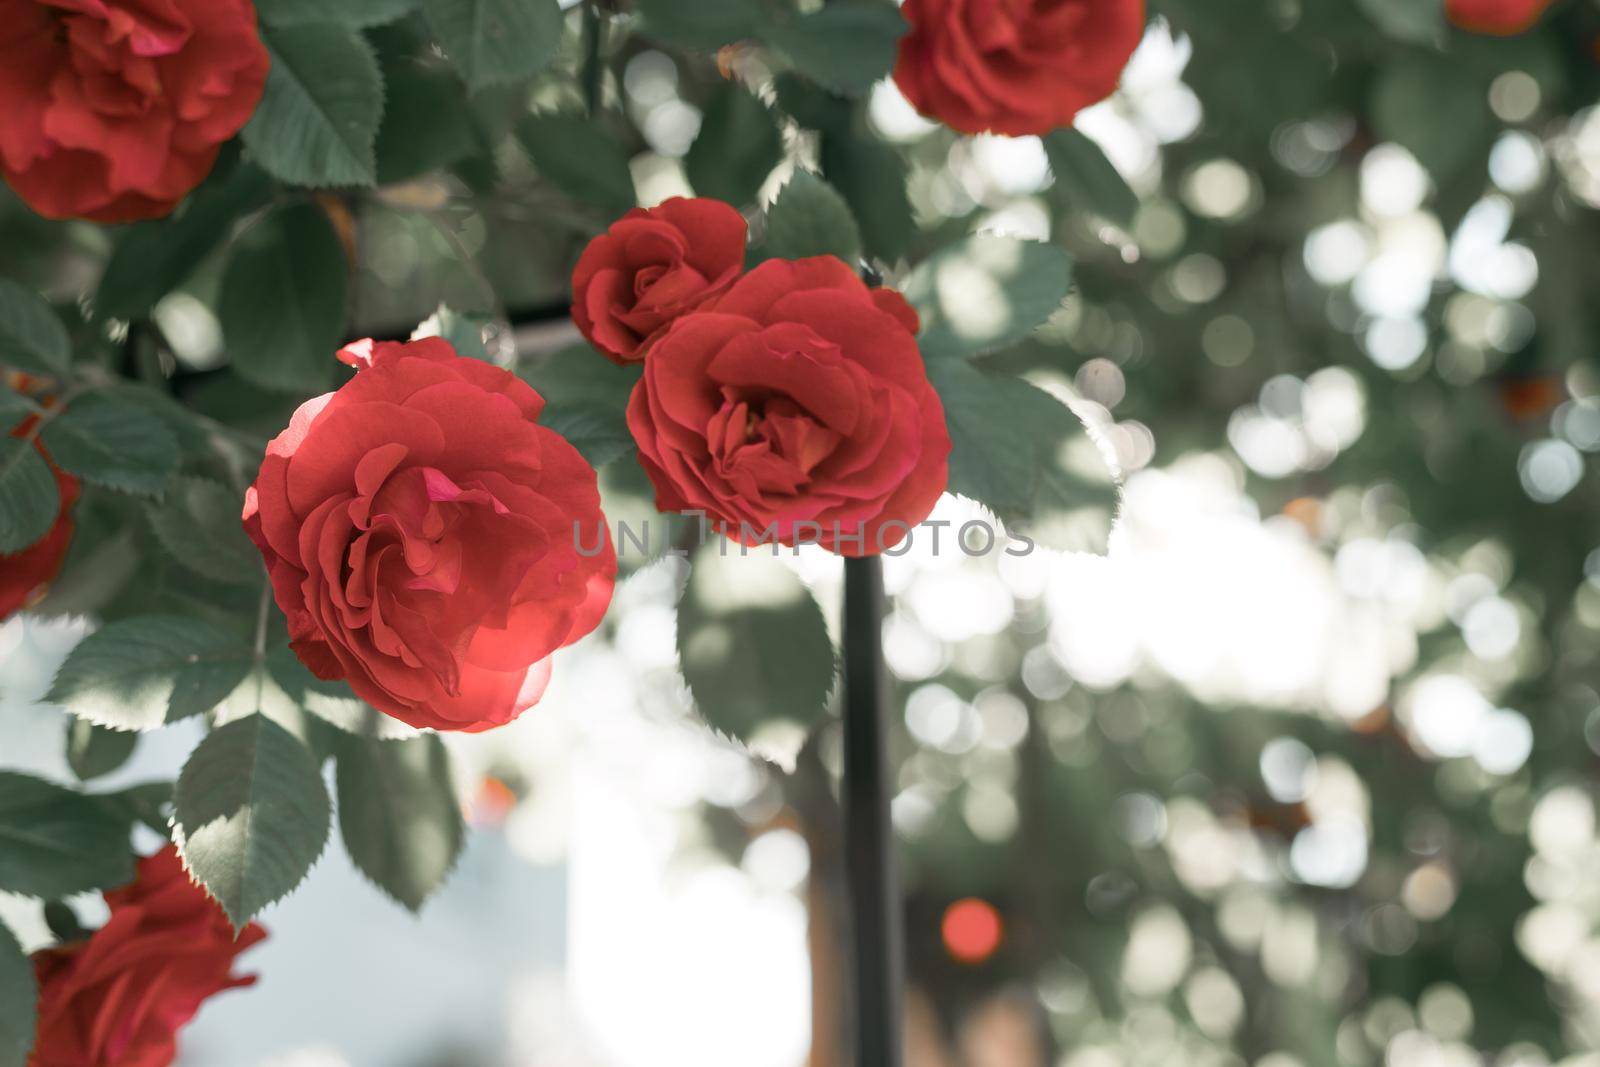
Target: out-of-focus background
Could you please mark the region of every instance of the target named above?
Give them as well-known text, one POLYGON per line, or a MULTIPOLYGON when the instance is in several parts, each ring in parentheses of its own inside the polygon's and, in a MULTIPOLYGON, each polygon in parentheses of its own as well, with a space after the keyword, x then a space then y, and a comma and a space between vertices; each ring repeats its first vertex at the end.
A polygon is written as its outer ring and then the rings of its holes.
MULTIPOLYGON (((919 232, 996 231, 1064 244, 1077 258, 1075 294, 1037 337, 1001 358, 1072 402, 1125 474, 1125 501, 1109 557, 934 553, 926 540, 885 565, 893 605, 883 635, 901 706, 894 819, 904 847, 911 979, 911 1067, 1362 1067, 1600 1065, 1600 848, 1595 813, 1600 631, 1600 373, 1595 344, 1600 267, 1600 4, 1561 0, 1535 32, 1502 40, 1450 31, 1423 0, 1163 0, 1117 95, 1079 118, 1142 199, 1130 230, 1087 216, 1052 178, 1037 139, 959 138, 918 118, 890 83, 872 91, 868 121, 906 160, 919 232)), ((604 631, 562 655, 549 696, 512 728, 449 742, 473 832, 459 870, 417 921, 380 895, 332 848, 297 894, 264 915, 273 938, 247 957, 261 983, 210 1003, 185 1035, 182 1064, 215 1067, 834 1067, 841 1025, 836 729, 759 723, 756 760, 698 725, 677 670, 673 609, 685 563, 631 560, 604 631)), ((570 241, 510 216, 425 217, 398 207, 364 215, 361 309, 374 322, 415 322, 443 299, 470 308, 481 280, 460 269, 460 247, 481 258, 500 291, 559 306, 570 241)), ((686 191, 683 160, 719 71, 631 39, 613 85, 638 136, 632 168, 646 203, 686 191)), ((35 703, 84 624, 19 618, 0 631, 0 761, 66 779, 61 713, 35 703)), ((180 291, 156 311, 171 341, 201 366, 221 342, 205 302, 180 291)), ((148 737, 107 786, 172 775, 197 737, 181 725, 148 737)), ((809 551, 785 562, 837 613, 839 562, 809 551)), ((519 337, 528 379, 569 339, 558 325, 519 337)), ((10 200, 0 206, 0 240, 33 256, 34 223, 10 200)), ((66 277, 104 249, 51 246, 37 257, 66 277)), ((20 901, 0 901, 7 917, 42 941, 44 926, 20 901)), ((639 481, 616 477, 607 498, 624 515, 639 481)), ((948 497, 935 517, 959 523, 979 511, 948 497)), ((765 86, 757 58, 729 54, 746 80, 765 86)), ((789 130, 790 158, 808 160, 817 146, 789 130)))

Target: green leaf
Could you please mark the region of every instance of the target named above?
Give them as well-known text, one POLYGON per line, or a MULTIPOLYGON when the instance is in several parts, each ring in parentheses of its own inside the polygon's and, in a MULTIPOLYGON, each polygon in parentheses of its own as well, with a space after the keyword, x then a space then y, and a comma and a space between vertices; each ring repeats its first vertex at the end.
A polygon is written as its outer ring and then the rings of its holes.
POLYGON ((161 502, 148 506, 148 516, 158 539, 176 560, 203 576, 227 583, 258 582, 261 577, 260 556, 243 531, 241 523, 242 502, 238 494, 219 483, 207 479, 180 477, 174 481, 161 502))
POLYGON ((636 0, 635 7, 641 21, 638 32, 648 38, 694 50, 714 50, 726 45, 758 36, 768 23, 759 0, 636 0))
POLYGON ((474 152, 479 146, 469 101, 458 79, 449 71, 407 59, 386 65, 384 72, 388 100, 376 143, 377 179, 380 184, 399 183, 447 166, 474 152))
POLYGON ((16 553, 38 542, 50 531, 60 510, 59 489, 54 474, 32 441, 6 437, 0 439, 0 553, 16 553))
POLYGON ((330 827, 330 802, 316 762, 303 743, 264 714, 253 714, 220 727, 206 737, 187 760, 177 783, 174 834, 187 867, 222 906, 235 927, 242 927, 264 908, 295 889, 321 853, 330 827))
POLYGON ((256 385, 301 394, 318 393, 331 383, 337 365, 335 356, 345 329, 348 271, 342 246, 326 214, 314 204, 299 204, 277 211, 254 227, 237 243, 222 280, 218 311, 226 343, 235 371, 256 385))
POLYGON ((209 182, 185 201, 178 214, 165 219, 139 222, 122 230, 96 291, 95 308, 99 315, 129 320, 145 316, 160 299, 179 286, 228 235, 235 220, 267 203, 272 190, 271 180, 257 167, 240 162, 223 180, 209 182))
POLYGON ((199 419, 196 412, 161 389, 128 381, 120 381, 96 386, 93 391, 96 398, 117 404, 136 408, 157 419, 177 438, 180 450, 187 454, 191 452, 211 452, 216 446, 212 429, 199 419))
POLYGON ((1057 310, 1070 289, 1072 262, 1070 255, 1060 247, 1001 236, 977 235, 940 250, 914 269, 903 291, 922 317, 923 330, 919 343, 927 360, 969 356, 999 349, 1023 339, 1057 310))
POLYGON ((40 295, 12 281, 0 278, 0 362, 23 371, 58 376, 69 368, 71 361, 71 344, 66 330, 57 314, 40 295))
POLYGON ((88 481, 121 491, 150 495, 159 494, 179 464, 178 440, 165 423, 146 409, 111 397, 91 394, 72 402, 60 415, 42 426, 41 439, 57 466, 88 481))
POLYGON ((354 28, 363 28, 380 25, 396 20, 416 8, 419 0, 256 0, 256 8, 263 22, 272 27, 297 26, 332 22, 354 28))
POLYGON ((979 502, 1015 529, 1059 550, 1103 552, 1119 495, 1106 464, 1072 411, 1047 393, 1020 379, 983 374, 964 360, 949 359, 929 363, 929 377, 941 397, 952 442, 948 491, 979 502), (1069 454, 1081 443, 1079 458, 1069 454))
POLYGON ((123 765, 131 755, 138 741, 138 733, 107 729, 85 719, 74 718, 69 721, 67 737, 67 757, 70 768, 79 779, 85 781, 111 773, 123 765))
POLYGON ((1026 387, 1018 380, 985 375, 965 361, 954 359, 928 362, 929 377, 941 399, 952 444, 948 490, 981 503, 1002 518, 1028 512, 1032 502, 1037 473, 1035 446, 1012 408, 1021 389, 1026 387))
POLYGON ((37 1007, 38 989, 32 964, 9 927, 0 921, 0 1067, 26 1067, 37 1027, 37 1007))
POLYGON ((625 408, 594 404, 582 404, 545 409, 539 420, 541 424, 558 433, 574 446, 591 466, 599 468, 631 453, 636 445, 625 421, 625 408))
POLYGON ((905 254, 915 232, 915 222, 907 191, 908 174, 905 162, 894 148, 877 140, 856 136, 846 129, 822 134, 820 159, 823 171, 846 199, 859 225, 866 253, 892 261, 905 254))
POLYGON ((861 234, 848 205, 842 196, 819 177, 806 171, 797 170, 779 192, 767 212, 766 236, 763 249, 767 257, 793 259, 832 254, 853 267, 860 260, 861 234))
POLYGON ((772 113, 761 100, 733 82, 723 82, 714 93, 705 109, 701 126, 685 160, 687 178, 697 194, 740 205, 754 201, 764 182, 783 157, 782 133, 772 113))
POLYGON ((253 651, 238 637, 196 618, 150 615, 111 622, 83 639, 69 654, 58 671, 46 701, 59 704, 78 717, 117 730, 149 730, 212 709, 242 682, 254 661, 253 651))
POLYGON ((808 589, 767 549, 752 549, 742 557, 737 546, 718 540, 698 552, 678 612, 677 644, 682 672, 703 718, 714 728, 747 743, 766 723, 781 719, 811 727, 824 717, 835 676, 836 655, 822 612, 808 589))
POLYGON ((448 754, 439 736, 430 734, 412 740, 394 741, 352 737, 344 739, 337 756, 337 787, 340 831, 355 865, 383 891, 414 913, 443 884, 460 855, 464 838, 463 819, 451 776, 448 754))
POLYGON ((562 39, 563 15, 557 0, 422 0, 424 13, 448 54, 473 90, 530 77, 546 67, 558 51, 562 39))
POLYGON ((519 140, 543 176, 564 193, 576 199, 595 204, 619 215, 636 205, 637 197, 626 151, 600 124, 575 115, 546 113, 524 117, 517 126, 519 140))
POLYGON ((376 178, 375 141, 384 105, 384 86, 373 50, 360 35, 350 29, 329 23, 270 30, 263 36, 273 60, 263 97, 241 137, 260 166, 284 181, 307 186, 356 186, 373 184, 376 178))
POLYGON ((893 70, 899 40, 909 29, 898 8, 889 4, 864 3, 835 3, 766 30, 764 40, 781 50, 801 72, 824 86, 850 96, 860 96, 893 70))
POLYGON ((1096 142, 1075 129, 1063 127, 1046 136, 1043 141, 1055 180, 1055 189, 1070 207, 1095 213, 1126 229, 1131 227, 1139 206, 1138 198, 1096 142))
POLYGON ((133 878, 134 866, 129 843, 129 823, 114 816, 92 798, 35 777, 0 770, 0 890, 51 899, 125 884, 133 878))

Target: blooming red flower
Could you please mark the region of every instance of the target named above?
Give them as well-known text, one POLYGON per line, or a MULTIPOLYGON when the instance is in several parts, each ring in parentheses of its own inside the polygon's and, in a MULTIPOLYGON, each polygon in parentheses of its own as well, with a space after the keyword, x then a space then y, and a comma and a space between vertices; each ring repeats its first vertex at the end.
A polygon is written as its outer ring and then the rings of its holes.
POLYGON ((32 209, 50 218, 82 217, 105 223, 164 216, 210 172, 221 146, 247 122, 262 94, 269 65, 250 0, 0 0, 0 172, 32 209))
POLYGON ((711 307, 679 319, 655 345, 629 401, 628 422, 661 510, 704 512, 715 529, 746 544, 815 541, 843 555, 872 555, 896 544, 931 511, 945 487, 950 441, 940 400, 929 383, 915 339, 917 315, 897 292, 869 289, 847 265, 831 256, 795 261, 770 260, 748 273, 711 307))
MULTIPOLYGON (((68 551, 75 528, 72 512, 80 491, 80 481, 51 464, 60 500, 57 517, 50 529, 39 541, 13 554, 0 554, 0 621, 28 606, 36 596, 58 573, 68 551)), ((37 416, 30 416, 10 431, 12 437, 25 437, 37 422, 37 416)), ((36 438, 34 445, 49 463, 50 458, 36 438)))
POLYGON ((1446 13, 1451 22, 1464 29, 1478 33, 1502 36, 1516 35, 1525 32, 1538 22, 1553 0, 1446 0, 1446 13))
POLYGON ((107 924, 83 941, 43 950, 32 956, 40 991, 37 1033, 29 1067, 167 1067, 176 1056, 176 1035, 208 998, 224 990, 253 984, 255 976, 237 977, 231 973, 235 957, 267 936, 255 923, 236 935, 221 909, 187 876, 175 848, 171 847, 139 862, 136 880, 131 885, 104 894, 111 911, 107 924))
POLYGON ((609 604, 617 565, 600 505, 595 472, 562 436, 535 422, 545 402, 526 382, 483 361, 459 357, 447 341, 433 337, 407 344, 358 342, 338 354, 359 372, 339 390, 304 403, 270 447, 243 509, 245 529, 265 558, 278 605, 287 616, 292 649, 322 679, 342 678, 370 705, 416 727, 479 731, 507 723, 540 699, 550 674, 549 655, 595 629, 609 604))
POLYGON ((653 208, 631 210, 587 246, 574 270, 572 317, 586 338, 613 361, 623 364, 641 361, 647 348, 677 319, 725 291, 743 271, 747 231, 745 219, 731 205, 712 199, 672 198, 653 208))
POLYGON ((1077 112, 1107 97, 1114 90, 1126 64, 1141 39, 1145 17, 1143 0, 905 0, 901 10, 912 26, 901 42, 894 78, 907 99, 923 113, 965 133, 992 132, 1009 135, 1044 134, 1071 123, 1077 112))

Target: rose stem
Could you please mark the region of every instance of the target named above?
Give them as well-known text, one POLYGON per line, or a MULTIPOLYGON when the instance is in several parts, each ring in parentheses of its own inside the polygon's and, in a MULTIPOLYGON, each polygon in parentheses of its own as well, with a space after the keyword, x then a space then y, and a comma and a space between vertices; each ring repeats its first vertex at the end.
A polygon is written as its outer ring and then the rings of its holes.
POLYGON ((844 745, 843 797, 846 862, 855 950, 856 1067, 902 1067, 904 959, 901 907, 890 811, 887 715, 890 704, 881 644, 884 595, 879 557, 846 558, 842 636, 844 745))

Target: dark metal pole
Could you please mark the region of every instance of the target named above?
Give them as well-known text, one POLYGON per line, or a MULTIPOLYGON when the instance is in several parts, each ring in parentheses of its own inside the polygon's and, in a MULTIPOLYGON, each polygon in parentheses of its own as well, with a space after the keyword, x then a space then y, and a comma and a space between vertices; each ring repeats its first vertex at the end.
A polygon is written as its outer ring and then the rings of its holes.
POLYGON ((582 85, 587 114, 591 119, 598 115, 602 101, 604 70, 601 53, 603 32, 602 13, 599 0, 590 0, 583 7, 583 27, 585 59, 582 71, 582 85))
POLYGON ((846 863, 854 945, 855 1067, 902 1067, 904 960, 902 909, 890 812, 891 786, 888 752, 888 679, 882 655, 883 584, 879 557, 846 558, 843 623, 844 765, 842 794, 845 830, 846 863))

